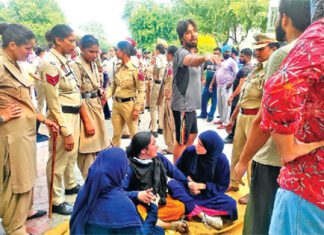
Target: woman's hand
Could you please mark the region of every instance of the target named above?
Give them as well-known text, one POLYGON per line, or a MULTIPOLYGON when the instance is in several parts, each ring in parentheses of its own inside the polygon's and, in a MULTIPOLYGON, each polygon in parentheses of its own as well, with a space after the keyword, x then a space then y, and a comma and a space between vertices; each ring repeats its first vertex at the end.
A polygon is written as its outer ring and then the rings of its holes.
POLYGON ((88 136, 93 136, 95 133, 95 129, 92 124, 91 122, 85 122, 84 124, 87 137, 88 136))
POLYGON ((139 115, 139 111, 135 109, 134 110, 132 114, 132 117, 134 121, 138 119, 139 115))
POLYGON ((47 119, 46 118, 43 122, 48 128, 50 130, 53 132, 54 132, 58 133, 60 129, 59 125, 55 122, 51 120, 47 119))
POLYGON ((65 150, 69 152, 73 150, 74 146, 74 141, 72 135, 68 135, 70 136, 65 136, 64 138, 64 142, 65 150))
POLYGON ((153 189, 152 188, 142 191, 141 190, 138 194, 138 200, 147 204, 150 204, 151 202, 156 200, 156 196, 152 193, 153 189))
POLYGON ((6 122, 12 119, 17 118, 21 116, 22 110, 18 103, 16 103, 9 105, 7 108, 0 110, 0 116, 1 116, 3 120, 1 121, 6 122))

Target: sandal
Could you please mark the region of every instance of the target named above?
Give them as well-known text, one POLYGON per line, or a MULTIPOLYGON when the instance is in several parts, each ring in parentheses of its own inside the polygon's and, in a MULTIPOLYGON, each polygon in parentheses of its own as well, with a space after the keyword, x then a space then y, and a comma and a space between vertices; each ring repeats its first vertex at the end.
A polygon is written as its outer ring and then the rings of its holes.
POLYGON ((189 226, 187 222, 183 220, 180 220, 176 221, 172 221, 171 224, 171 228, 169 229, 177 231, 181 233, 188 233, 189 229, 189 226))
POLYGON ((172 154, 170 155, 174 154, 166 149, 165 149, 160 152, 164 155, 169 155, 172 154))

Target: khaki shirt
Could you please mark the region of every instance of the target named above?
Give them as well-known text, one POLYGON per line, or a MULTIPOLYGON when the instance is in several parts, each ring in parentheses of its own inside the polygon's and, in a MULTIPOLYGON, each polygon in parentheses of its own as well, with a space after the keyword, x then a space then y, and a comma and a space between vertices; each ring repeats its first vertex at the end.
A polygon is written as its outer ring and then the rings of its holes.
POLYGON ((117 65, 115 76, 111 86, 109 88, 107 94, 107 98, 113 97, 124 98, 135 97, 135 110, 142 110, 144 106, 145 91, 144 84, 144 80, 143 82, 144 76, 139 74, 138 70, 130 60, 124 65, 120 65, 122 64, 117 65))
POLYGON ((4 109, 14 103, 18 103, 23 110, 19 118, 12 119, 7 122, 0 124, 0 193, 3 188, 3 183, 10 173, 12 180, 13 193, 24 193, 30 191, 33 187, 36 176, 36 112, 31 100, 30 88, 31 84, 27 77, 24 77, 21 69, 4 51, 0 57, 0 109, 4 109))
POLYGON ((266 61, 262 63, 258 63, 249 75, 243 85, 240 97, 239 103, 241 108, 249 109, 253 109, 258 108, 260 107, 263 94, 263 90, 265 74, 267 63, 267 61, 266 61))
POLYGON ((61 108, 63 106, 67 106, 80 107, 82 103, 81 95, 78 82, 76 77, 68 62, 68 59, 62 55, 54 49, 51 49, 44 59, 43 63, 41 67, 41 74, 43 81, 46 100, 49 110, 48 114, 48 118, 57 122, 61 129, 63 136, 67 136, 73 134, 68 126, 61 108))
POLYGON ((153 70, 153 79, 156 80, 162 81, 165 74, 165 69, 167 64, 166 57, 165 55, 160 54, 156 56, 155 61, 154 67, 153 70))

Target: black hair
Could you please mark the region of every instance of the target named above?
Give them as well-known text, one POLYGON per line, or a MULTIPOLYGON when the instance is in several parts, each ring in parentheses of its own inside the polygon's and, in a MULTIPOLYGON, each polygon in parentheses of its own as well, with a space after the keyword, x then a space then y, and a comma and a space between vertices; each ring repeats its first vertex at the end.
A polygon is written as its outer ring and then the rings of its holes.
POLYGON ((276 50, 280 48, 281 46, 280 42, 272 42, 267 45, 272 49, 275 48, 276 50))
POLYGON ((36 47, 35 50, 34 49, 36 55, 38 56, 42 53, 46 51, 44 49, 40 47, 36 47))
POLYGON ((197 29, 197 26, 195 22, 191 19, 189 19, 180 21, 179 22, 177 26, 177 29, 176 29, 179 39, 182 45, 182 38, 184 34, 187 30, 187 29, 190 24, 196 29, 197 29))
POLYGON ((221 52, 221 48, 219 47, 217 47, 213 49, 213 51, 217 51, 221 52))
POLYGON ((61 24, 59 24, 55 26, 50 30, 46 32, 45 37, 48 42, 51 42, 55 44, 55 40, 57 37, 61 39, 64 39, 71 35, 73 32, 72 28, 71 28, 67 25, 61 24))
POLYGON ((173 46, 169 46, 167 50, 167 53, 172 55, 173 57, 178 49, 177 47, 172 45, 173 46))
POLYGON ((310 2, 309 0, 281 0, 279 4, 279 11, 280 15, 286 14, 289 18, 291 18, 293 26, 300 31, 303 32, 310 24, 311 23, 310 2))
POLYGON ((137 132, 139 133, 135 134, 131 141, 130 145, 126 148, 126 152, 128 157, 138 157, 143 149, 147 148, 151 141, 151 136, 152 136, 150 132, 146 132, 142 131, 143 132, 137 132))
POLYGON ((241 50, 240 53, 247 56, 252 57, 253 53, 253 51, 249 48, 245 48, 241 50))
POLYGON ((158 44, 156 47, 156 51, 157 49, 161 54, 165 54, 166 50, 164 46, 162 44, 158 44))
POLYGON ((237 49, 233 48, 232 49, 231 53, 236 55, 237 57, 239 54, 239 53, 237 49))
POLYGON ((19 46, 27 43, 31 40, 36 38, 34 34, 31 30, 24 26, 20 24, 10 24, 2 23, 0 27, 0 35, 2 35, 2 47, 5 48, 9 45, 10 42, 15 42, 15 44, 19 46))
POLYGON ((99 43, 97 39, 92 35, 86 35, 81 38, 80 43, 81 48, 85 48, 84 49, 92 47, 94 45, 100 46, 99 45, 99 43))
POLYGON ((310 0, 311 10, 311 21, 314 22, 324 17, 324 1, 322 0, 310 0))
POLYGON ((129 57, 137 55, 136 54, 136 50, 132 45, 130 42, 126 41, 122 41, 117 44, 117 48, 118 48, 127 54, 129 57))

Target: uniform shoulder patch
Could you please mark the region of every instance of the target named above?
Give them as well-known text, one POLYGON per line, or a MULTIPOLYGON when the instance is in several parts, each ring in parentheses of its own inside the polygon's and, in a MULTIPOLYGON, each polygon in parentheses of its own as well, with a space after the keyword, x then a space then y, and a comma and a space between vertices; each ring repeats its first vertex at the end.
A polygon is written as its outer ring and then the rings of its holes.
POLYGON ((167 75, 170 76, 173 74, 173 70, 172 67, 168 67, 167 70, 167 75))
POLYGON ((48 74, 46 74, 46 76, 47 82, 54 86, 58 83, 59 79, 59 74, 55 75, 57 76, 52 76, 48 74))

